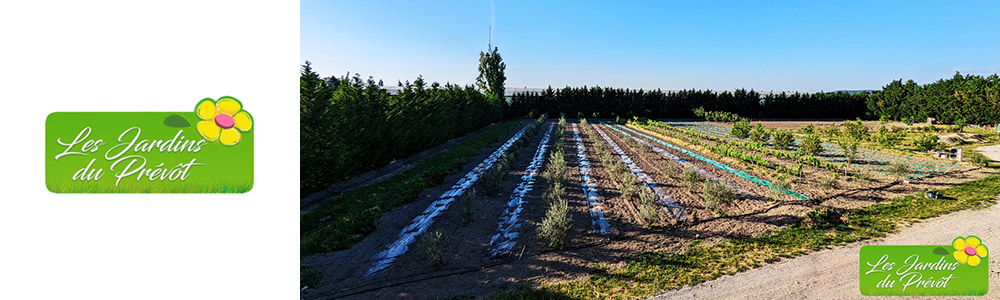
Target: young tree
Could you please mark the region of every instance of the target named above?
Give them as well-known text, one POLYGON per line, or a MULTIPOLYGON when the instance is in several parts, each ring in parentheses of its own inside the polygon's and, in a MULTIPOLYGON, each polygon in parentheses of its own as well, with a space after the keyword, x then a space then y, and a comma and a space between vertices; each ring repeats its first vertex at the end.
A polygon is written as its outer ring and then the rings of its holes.
POLYGON ((783 150, 789 148, 793 144, 794 140, 794 136, 791 130, 777 130, 774 135, 774 145, 775 147, 783 150))
POLYGON ((744 118, 739 120, 739 122, 734 122, 731 130, 731 134, 736 137, 740 139, 744 139, 748 138, 751 130, 749 120, 744 118))
POLYGON ((822 144, 819 135, 814 133, 809 135, 804 139, 802 144, 801 149, 806 155, 814 156, 822 152, 823 150, 822 144))
POLYGON ((503 62, 497 47, 495 47, 487 52, 480 52, 480 63, 478 68, 479 74, 476 84, 487 96, 492 97, 493 100, 500 101, 504 100, 504 95, 505 89, 504 85, 506 80, 505 73, 505 63, 503 62))

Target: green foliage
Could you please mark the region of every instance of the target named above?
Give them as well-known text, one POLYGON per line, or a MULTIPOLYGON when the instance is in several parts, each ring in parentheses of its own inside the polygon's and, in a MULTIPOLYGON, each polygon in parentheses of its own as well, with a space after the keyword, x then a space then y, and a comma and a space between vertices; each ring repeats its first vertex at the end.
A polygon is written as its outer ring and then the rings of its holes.
POLYGON ((774 135, 774 146, 779 149, 788 149, 793 143, 794 139, 794 135, 792 131, 786 130, 777 130, 774 135))
POLYGON ((474 221, 475 221, 474 210, 474 204, 477 192, 477 189, 473 188, 471 189, 467 189, 463 194, 456 198, 455 202, 459 211, 459 214, 461 218, 461 226, 466 226, 474 221))
POLYGON ((742 118, 738 115, 730 112, 720 111, 706 111, 703 106, 693 109, 693 113, 698 117, 703 118, 707 121, 714 122, 735 122, 742 118))
POLYGON ((883 147, 890 149, 895 148, 905 136, 905 131, 890 132, 884 125, 879 127, 878 133, 872 137, 883 147))
POLYGON ((300 80, 300 193, 306 195, 319 191, 355 175, 385 166, 392 161, 422 151, 500 120, 504 107, 488 101, 484 95, 471 87, 446 86, 428 88, 421 77, 396 95, 391 95, 380 87, 374 79, 362 80, 358 74, 351 78, 320 78, 308 63, 303 65, 300 80))
POLYGON ((911 171, 908 165, 900 161, 894 161, 887 167, 886 171, 889 173, 899 177, 902 177, 906 175, 911 171))
POLYGON ((565 118, 561 118, 557 125, 558 129, 555 136, 556 144, 546 164, 546 171, 545 176, 549 187, 547 192, 543 194, 543 198, 548 206, 544 217, 541 224, 537 230, 538 239, 542 241, 548 248, 559 249, 565 244, 566 233, 569 229, 571 225, 568 215, 568 200, 565 198, 566 194, 564 184, 567 168, 564 156, 564 150, 563 145, 565 137, 564 133, 565 127, 565 118))
POLYGON ((770 140, 771 136, 771 130, 764 128, 762 124, 758 122, 755 127, 750 133, 749 136, 750 140, 759 143, 766 144, 770 140))
POLYGON ((844 128, 844 134, 848 135, 851 139, 859 141, 863 141, 867 139, 870 135, 869 129, 863 125, 862 120, 858 119, 854 122, 844 122, 843 126, 844 128))
POLYGON ((658 212, 658 207, 656 203, 656 195, 651 191, 643 188, 639 195, 638 217, 641 222, 646 225, 650 225, 654 224, 660 220, 658 212))
POLYGON ((883 87, 882 90, 868 95, 866 102, 870 116, 886 115, 901 120, 909 125, 916 120, 924 120, 930 117, 946 123, 958 124, 957 120, 964 119, 970 124, 995 124, 1000 123, 1000 89, 1000 78, 995 74, 989 76, 973 75, 963 75, 957 73, 952 77, 924 85, 920 85, 911 80, 906 81, 896 80, 883 87))
POLYGON ((967 125, 967 121, 965 118, 961 118, 954 121, 954 127, 955 131, 962 132, 967 125))
POLYGON ((802 130, 801 129, 802 133, 810 135, 814 133, 815 131, 815 126, 812 124, 807 124, 802 130))
POLYGON ((914 140, 914 146, 920 151, 929 151, 935 149, 939 146, 939 140, 937 134, 922 134, 914 140))
POLYGON ((899 197, 860 209, 820 211, 796 224, 751 237, 734 238, 711 244, 694 243, 682 251, 644 251, 629 257, 626 266, 613 272, 596 272, 581 280, 561 283, 543 285, 539 287, 506 292, 501 295, 501 299, 575 299, 592 298, 596 295, 610 299, 644 298, 666 291, 699 284, 723 276, 740 272, 782 259, 796 257, 810 252, 864 240, 883 237, 904 227, 898 224, 906 224, 964 209, 983 207, 993 204, 995 196, 1000 193, 1000 176, 992 176, 987 178, 955 185, 943 190, 945 199, 929 199, 917 194, 899 197))
POLYGON ((831 176, 827 176, 819 178, 816 183, 817 186, 824 189, 835 189, 837 188, 839 183, 838 182, 837 177, 838 176, 835 175, 831 176))
POLYGON ((439 268, 445 265, 442 254, 446 243, 446 237, 443 231, 438 230, 431 232, 426 232, 420 236, 419 249, 419 255, 422 261, 430 261, 433 266, 439 268))
POLYGON ((854 179, 859 181, 866 182, 872 182, 873 180, 871 173, 868 168, 857 168, 852 174, 854 179))
POLYGON ((690 167, 687 167, 682 171, 680 180, 681 179, 684 185, 690 190, 696 190, 697 184, 701 182, 702 177, 697 171, 690 167))
POLYGON ((721 182, 710 180, 705 180, 702 189, 702 196, 705 207, 710 210, 714 211, 718 213, 724 208, 731 206, 736 197, 736 193, 727 185, 721 182))
POLYGON ((981 167, 988 167, 990 162, 993 160, 976 151, 967 151, 964 155, 969 161, 981 167))
POLYGON ((476 80, 476 84, 494 103, 501 104, 506 104, 504 97, 506 76, 505 75, 505 65, 499 52, 497 46, 487 52, 481 52, 478 67, 479 75, 476 80))
POLYGON ((802 144, 800 148, 805 155, 814 156, 820 154, 823 150, 822 143, 819 136, 815 134, 810 134, 804 139, 802 144))
POLYGON ((784 195, 784 193, 792 189, 792 182, 790 178, 786 174, 780 176, 771 182, 772 189, 776 191, 779 197, 784 195))
POLYGON ((740 119, 739 121, 734 123, 731 130, 731 134, 735 137, 742 139, 747 139, 750 135, 751 127, 748 119, 740 119))
POLYGON ((508 138, 521 124, 517 121, 509 121, 488 129, 448 149, 426 158, 411 169, 393 176, 375 184, 348 191, 323 201, 310 213, 302 217, 300 223, 301 255, 307 255, 345 249, 358 242, 375 229, 375 221, 383 212, 412 201, 422 192, 428 188, 441 184, 445 178, 458 172, 477 155, 479 149, 508 138))

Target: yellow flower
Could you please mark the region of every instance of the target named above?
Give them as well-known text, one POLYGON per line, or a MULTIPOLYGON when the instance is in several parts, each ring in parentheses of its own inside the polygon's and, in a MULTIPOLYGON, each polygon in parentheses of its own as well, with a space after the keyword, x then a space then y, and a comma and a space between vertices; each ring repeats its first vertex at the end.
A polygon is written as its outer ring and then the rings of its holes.
POLYGON ((219 141, 224 145, 230 146, 238 143, 241 139, 241 135, 240 131, 245 132, 251 130, 253 121, 251 115, 243 109, 241 102, 233 97, 223 96, 217 102, 210 98, 206 98, 200 101, 196 106, 195 111, 198 117, 202 120, 197 123, 196 127, 199 134, 209 142, 219 141))
POLYGON ((953 247, 957 250, 953 252, 953 255, 959 263, 968 263, 968 265, 973 266, 980 264, 981 258, 985 258, 988 254, 988 250, 978 237, 974 236, 970 236, 964 239, 960 237, 956 238, 953 242, 953 247))

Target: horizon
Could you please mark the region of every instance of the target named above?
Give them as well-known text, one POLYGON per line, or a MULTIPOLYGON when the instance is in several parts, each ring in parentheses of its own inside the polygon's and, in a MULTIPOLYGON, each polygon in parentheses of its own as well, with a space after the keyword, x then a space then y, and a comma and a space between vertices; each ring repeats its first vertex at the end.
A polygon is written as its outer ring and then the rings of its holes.
POLYGON ((1000 4, 980 1, 970 3, 902 2, 797 3, 745 3, 741 2, 685 3, 634 2, 624 3, 527 2, 455 1, 423 3, 314 2, 305 0, 302 4, 300 64, 310 60, 313 69, 323 77, 359 74, 363 78, 382 79, 387 86, 416 79, 419 75, 429 82, 474 85, 479 52, 486 50, 487 42, 498 48, 506 64, 507 88, 528 88, 596 86, 648 90, 736 90, 817 92, 847 90, 877 90, 894 80, 912 80, 922 85, 949 78, 956 73, 987 76, 1000 73, 1000 53, 989 50, 1000 48, 1000 39, 992 38, 989 12, 996 11, 1000 4))

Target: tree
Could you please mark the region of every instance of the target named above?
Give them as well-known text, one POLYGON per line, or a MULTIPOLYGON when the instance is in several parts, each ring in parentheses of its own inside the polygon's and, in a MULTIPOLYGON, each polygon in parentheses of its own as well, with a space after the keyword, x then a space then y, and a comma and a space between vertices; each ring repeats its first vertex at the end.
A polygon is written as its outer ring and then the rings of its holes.
POLYGON ((745 139, 749 137, 750 133, 750 125, 749 120, 744 118, 738 121, 740 122, 734 122, 731 130, 731 134, 736 137, 740 139, 745 139))
POLYGON ((819 136, 815 133, 809 135, 804 139, 802 144, 801 149, 806 155, 814 156, 822 152, 823 150, 822 144, 819 136))
POLYGON ((488 52, 480 52, 480 63, 478 68, 479 74, 476 84, 486 95, 496 101, 504 100, 505 84, 506 79, 505 74, 505 64, 502 59, 497 47, 495 47, 488 52))
POLYGON ((777 130, 774 135, 774 145, 775 147, 783 150, 789 148, 792 144, 794 140, 794 136, 792 132, 788 130, 777 130))

